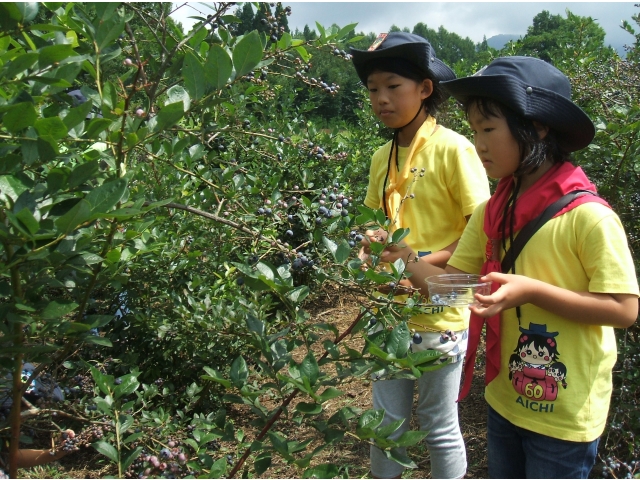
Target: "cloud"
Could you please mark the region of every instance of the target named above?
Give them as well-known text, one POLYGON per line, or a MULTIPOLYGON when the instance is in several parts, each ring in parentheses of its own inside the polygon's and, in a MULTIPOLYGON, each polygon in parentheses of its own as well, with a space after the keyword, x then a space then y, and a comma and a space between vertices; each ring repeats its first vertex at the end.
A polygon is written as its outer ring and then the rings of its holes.
MULTIPOLYGON (((640 13, 640 8, 634 7, 634 2, 392 2, 347 2, 332 1, 328 2, 282 2, 292 7, 292 14, 288 19, 290 29, 303 29, 305 25, 315 29, 315 21, 326 27, 335 23, 342 27, 351 23, 358 23, 357 32, 372 33, 386 32, 392 25, 411 28, 420 21, 435 30, 442 26, 448 31, 456 33, 462 37, 468 37, 475 42, 481 42, 484 35, 488 38, 500 34, 524 35, 536 15, 546 9, 552 14, 565 16, 566 9, 579 16, 591 16, 606 32, 605 42, 617 49, 634 41, 633 37, 619 28, 623 19, 633 23, 631 16, 640 13)), ((193 7, 207 11, 201 4, 194 3, 193 7)), ((185 16, 193 15, 194 9, 187 13, 187 8, 183 8, 185 16)), ((178 17, 185 27, 191 24, 178 17)))

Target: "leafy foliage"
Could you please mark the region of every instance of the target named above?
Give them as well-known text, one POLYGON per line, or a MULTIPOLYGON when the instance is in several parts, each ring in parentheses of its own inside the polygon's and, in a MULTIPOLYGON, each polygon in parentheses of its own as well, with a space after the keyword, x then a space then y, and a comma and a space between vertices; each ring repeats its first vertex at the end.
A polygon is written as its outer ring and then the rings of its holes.
MULTIPOLYGON (((397 286, 405 274, 400 264, 383 269, 375 254, 368 270, 356 256, 357 238, 365 226, 389 227, 383 213, 362 207, 370 157, 388 133, 369 115, 366 96, 349 61, 348 47, 367 48, 373 35, 355 35, 355 25, 323 27, 290 34, 286 20, 290 7, 245 4, 231 13, 231 4, 215 4, 187 34, 168 17, 170 4, 1 3, 0 8, 0 294, 0 367, 14 375, 14 406, 30 382, 20 380, 21 364, 28 361, 38 365, 32 379, 47 369, 65 369, 60 378, 69 392, 64 406, 75 420, 91 426, 93 447, 111 461, 119 476, 150 474, 226 476, 263 474, 279 459, 300 469, 302 477, 341 475, 338 465, 316 463, 314 456, 349 436, 384 447, 389 457, 410 468, 415 464, 394 449, 419 443, 425 433, 408 432, 395 442, 387 438, 399 425, 382 426, 383 411, 360 411, 345 403, 341 383, 382 374, 412 378, 439 366, 437 354, 411 351, 411 329, 406 320, 426 306, 417 293, 401 304, 393 301, 394 287, 385 295, 372 296, 376 286, 397 286), (312 323, 308 308, 318 291, 330 284, 361 299, 360 314, 346 331, 340 333, 330 320, 312 323), (277 422, 282 418, 313 427, 323 445, 290 439, 277 422), (261 433, 250 439, 229 412, 244 411, 261 433), (233 446, 238 456, 221 452, 220 441, 233 446), (356 351, 347 340, 362 337, 365 345, 356 351), (342 402, 334 414, 328 415, 328 403, 342 402)), ((568 14, 566 19, 541 13, 522 42, 500 52, 545 55, 571 77, 577 102, 597 121, 596 142, 576 157, 620 215, 635 253, 638 247, 638 74, 637 35, 628 22, 624 25, 636 40, 625 61, 603 46, 601 30, 594 21, 568 14)), ((638 326, 620 334, 620 368, 616 371, 612 423, 605 437, 606 474, 634 473, 639 444, 632 434, 638 428, 638 326)), ((470 74, 499 53, 445 31, 417 24, 413 32, 427 35, 438 52, 461 75, 470 74)), ((467 126, 462 114, 450 100, 438 121, 464 133, 467 126)), ((20 410, 15 407, 2 428, 20 432, 20 410)), ((407 231, 397 231, 391 240, 398 241, 407 231)))

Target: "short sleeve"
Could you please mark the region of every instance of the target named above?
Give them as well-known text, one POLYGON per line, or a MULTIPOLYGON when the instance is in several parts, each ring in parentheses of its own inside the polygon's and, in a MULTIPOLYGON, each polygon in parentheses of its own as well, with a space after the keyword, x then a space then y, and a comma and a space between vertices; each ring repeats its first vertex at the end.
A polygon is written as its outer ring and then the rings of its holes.
POLYGON ((484 260, 484 255, 487 237, 483 230, 483 223, 486 201, 485 201, 474 210, 454 252, 447 264, 461 271, 472 274, 477 274, 481 271, 484 260))

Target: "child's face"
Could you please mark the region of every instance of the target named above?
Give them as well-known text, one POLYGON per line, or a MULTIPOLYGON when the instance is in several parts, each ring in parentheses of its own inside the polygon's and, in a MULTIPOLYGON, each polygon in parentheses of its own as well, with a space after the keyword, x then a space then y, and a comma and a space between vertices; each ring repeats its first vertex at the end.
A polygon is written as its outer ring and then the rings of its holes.
POLYGON ((468 119, 473 132, 475 148, 489 177, 499 179, 513 174, 520 165, 520 152, 518 143, 511 133, 506 120, 502 115, 485 117, 479 110, 476 104, 472 104, 469 109, 468 119))
POLYGON ((372 107, 376 116, 389 128, 400 128, 411 122, 421 108, 422 101, 430 96, 434 88, 430 79, 426 79, 421 83, 393 73, 375 71, 368 76, 367 86, 372 107))

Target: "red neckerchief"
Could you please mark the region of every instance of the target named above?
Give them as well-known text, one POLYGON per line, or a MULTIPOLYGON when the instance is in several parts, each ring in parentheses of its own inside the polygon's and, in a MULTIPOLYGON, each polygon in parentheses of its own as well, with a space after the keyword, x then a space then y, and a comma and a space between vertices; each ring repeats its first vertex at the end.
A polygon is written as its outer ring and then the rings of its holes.
MULTIPOLYGON (((513 231, 518 232, 530 221, 542 213, 547 207, 567 193, 577 190, 588 190, 596 192, 596 187, 589 180, 580 167, 576 167, 567 161, 551 168, 517 199, 513 231)), ((486 322, 486 362, 485 385, 489 384, 500 372, 500 314, 485 319, 472 313, 470 319, 469 337, 464 369, 464 381, 458 401, 462 400, 469 392, 473 375, 477 348, 483 327, 486 322)), ((481 269, 481 274, 485 275, 491 272, 501 272, 500 253, 502 234, 502 218, 505 205, 513 189, 514 183, 513 176, 500 179, 495 192, 487 203, 484 219, 484 231, 488 237, 486 248, 486 260, 481 269)), ((556 217, 586 202, 598 202, 610 208, 604 199, 594 195, 584 195, 577 198, 559 212, 556 217)), ((499 288, 499 284, 493 281, 491 289, 492 294, 499 288)), ((509 231, 506 231, 505 238, 509 238, 509 231)))

